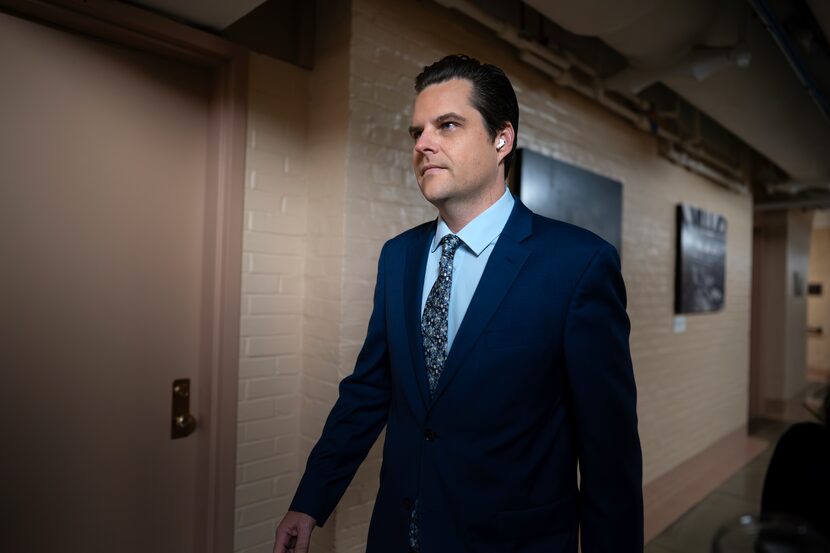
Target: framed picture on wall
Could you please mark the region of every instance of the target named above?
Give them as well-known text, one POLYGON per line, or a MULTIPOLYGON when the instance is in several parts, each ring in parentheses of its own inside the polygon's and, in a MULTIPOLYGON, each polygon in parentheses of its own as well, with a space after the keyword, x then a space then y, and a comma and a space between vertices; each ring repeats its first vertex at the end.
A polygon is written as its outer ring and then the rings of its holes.
POLYGON ((620 182, 578 167, 523 148, 518 150, 514 168, 510 171, 511 189, 529 209, 538 214, 586 228, 612 244, 621 255, 622 199, 622 186, 620 182))
POLYGON ((675 290, 675 310, 676 314, 711 312, 722 309, 725 297, 725 266, 727 221, 724 216, 685 204, 679 204, 677 208, 677 242, 675 290))

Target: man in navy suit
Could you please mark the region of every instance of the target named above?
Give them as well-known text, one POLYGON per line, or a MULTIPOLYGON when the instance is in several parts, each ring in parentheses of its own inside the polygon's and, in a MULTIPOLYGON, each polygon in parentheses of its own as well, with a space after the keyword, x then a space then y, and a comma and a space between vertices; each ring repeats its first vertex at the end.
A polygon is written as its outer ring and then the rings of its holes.
POLYGON ((515 146, 519 110, 514 90, 502 70, 465 56, 449 56, 429 66, 416 78, 416 98, 410 131, 413 141, 413 168, 424 197, 438 209, 438 219, 407 231, 387 242, 380 253, 373 311, 353 374, 342 381, 339 396, 308 462, 291 507, 276 530, 275 553, 306 553, 313 527, 326 522, 381 430, 386 427, 380 485, 369 530, 368 553, 576 553, 581 535, 583 553, 641 553, 643 548, 642 465, 636 414, 636 391, 628 343, 629 329, 619 258, 614 247, 588 231, 533 214, 505 188, 505 179, 515 146))

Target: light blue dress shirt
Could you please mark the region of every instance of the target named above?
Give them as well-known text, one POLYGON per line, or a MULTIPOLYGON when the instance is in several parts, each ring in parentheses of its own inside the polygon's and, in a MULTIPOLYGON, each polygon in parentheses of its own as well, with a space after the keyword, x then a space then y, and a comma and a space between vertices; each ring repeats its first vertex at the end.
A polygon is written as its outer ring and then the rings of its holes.
MULTIPOLYGON (((495 245, 512 211, 515 201, 510 191, 507 188, 501 198, 471 221, 456 234, 464 243, 457 249, 453 262, 453 274, 448 317, 447 347, 449 351, 495 245)), ((438 276, 439 263, 442 253, 440 242, 445 235, 453 233, 439 215, 435 237, 431 245, 426 267, 421 310, 422 315, 430 291, 438 276)))

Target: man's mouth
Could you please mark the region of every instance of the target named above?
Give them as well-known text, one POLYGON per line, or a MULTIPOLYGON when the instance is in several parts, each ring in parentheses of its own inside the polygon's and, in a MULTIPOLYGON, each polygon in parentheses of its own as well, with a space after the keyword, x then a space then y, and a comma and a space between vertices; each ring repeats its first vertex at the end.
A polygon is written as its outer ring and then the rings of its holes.
POLYGON ((421 172, 422 176, 426 176, 428 174, 436 172, 439 170, 442 170, 446 168, 440 166, 431 164, 426 164, 428 165, 423 166, 421 170, 421 172))

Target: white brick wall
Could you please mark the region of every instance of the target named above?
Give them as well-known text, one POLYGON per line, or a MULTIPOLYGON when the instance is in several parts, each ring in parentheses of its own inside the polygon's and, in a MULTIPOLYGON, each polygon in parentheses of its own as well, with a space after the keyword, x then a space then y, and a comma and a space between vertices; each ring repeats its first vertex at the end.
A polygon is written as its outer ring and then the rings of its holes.
MULTIPOLYGON (((310 201, 305 314, 301 418, 299 451, 301 472, 310 451, 319 436, 326 417, 337 396, 337 384, 342 377, 345 364, 340 355, 342 325, 341 314, 343 298, 343 252, 344 230, 343 225, 347 163, 349 114, 348 77, 349 73, 350 5, 347 0, 329 0, 324 11, 319 12, 316 31, 315 67, 311 77, 309 125, 311 163, 309 194, 310 201)), ((336 550, 334 543, 337 523, 336 513, 329 520, 324 528, 315 530, 312 542, 312 553, 329 553, 336 550)))
MULTIPOLYGON (((617 179, 624 183, 623 260, 633 329, 631 341, 639 389, 639 415, 647 483, 745 423, 747 408, 752 221, 752 198, 737 196, 658 157, 655 141, 582 98, 552 85, 546 77, 518 62, 511 47, 458 14, 427 2, 357 0, 353 2, 350 86, 352 95, 349 141, 349 167, 346 198, 344 291, 352 283, 358 295, 344 298, 365 323, 343 332, 344 362, 354 359, 369 314, 371 295, 364 287, 374 276, 374 262, 383 239, 434 216, 434 211, 421 197, 410 169, 411 142, 406 134, 413 98, 412 81, 423 66, 448 53, 464 52, 499 65, 507 71, 516 88, 522 110, 518 144, 617 179), (688 317, 688 330, 679 336, 672 332, 673 308, 675 204, 685 201, 725 215, 729 222, 725 309, 721 313, 688 317)), ((377 447, 341 502, 338 512, 369 513, 374 498, 379 462, 377 447)), ((337 552, 363 551, 367 516, 338 517, 337 552)))
MULTIPOLYGON (((640 427, 648 482, 745 423, 747 407, 752 219, 752 199, 734 195, 657 157, 655 141, 587 101, 551 84, 548 78, 520 63, 511 47, 456 13, 426 1, 335 0, 318 22, 315 68, 310 72, 253 56, 243 292, 243 354, 240 371, 240 432, 236 551, 247 553, 269 552, 275 523, 287 507, 309 452, 336 397, 336 383, 353 368, 370 313, 377 256, 384 240, 436 214, 421 196, 410 168, 411 143, 406 133, 414 97, 412 81, 423 66, 450 52, 465 52, 504 67, 516 86, 522 111, 519 144, 624 182, 623 263, 633 329, 631 341, 639 390, 640 427), (725 215, 728 221, 726 306, 721 313, 688 317, 688 331, 679 335, 672 333, 675 204, 687 202, 725 215)), ((363 551, 380 465, 379 446, 368 457, 327 526, 314 532, 313 551, 345 553, 363 551)))
POLYGON ((247 553, 270 553, 276 519, 285 512, 298 480, 298 435, 300 420, 300 391, 303 352, 302 339, 308 209, 306 143, 307 135, 308 72, 260 55, 251 55, 243 260, 240 378, 239 388, 235 551, 247 553))

